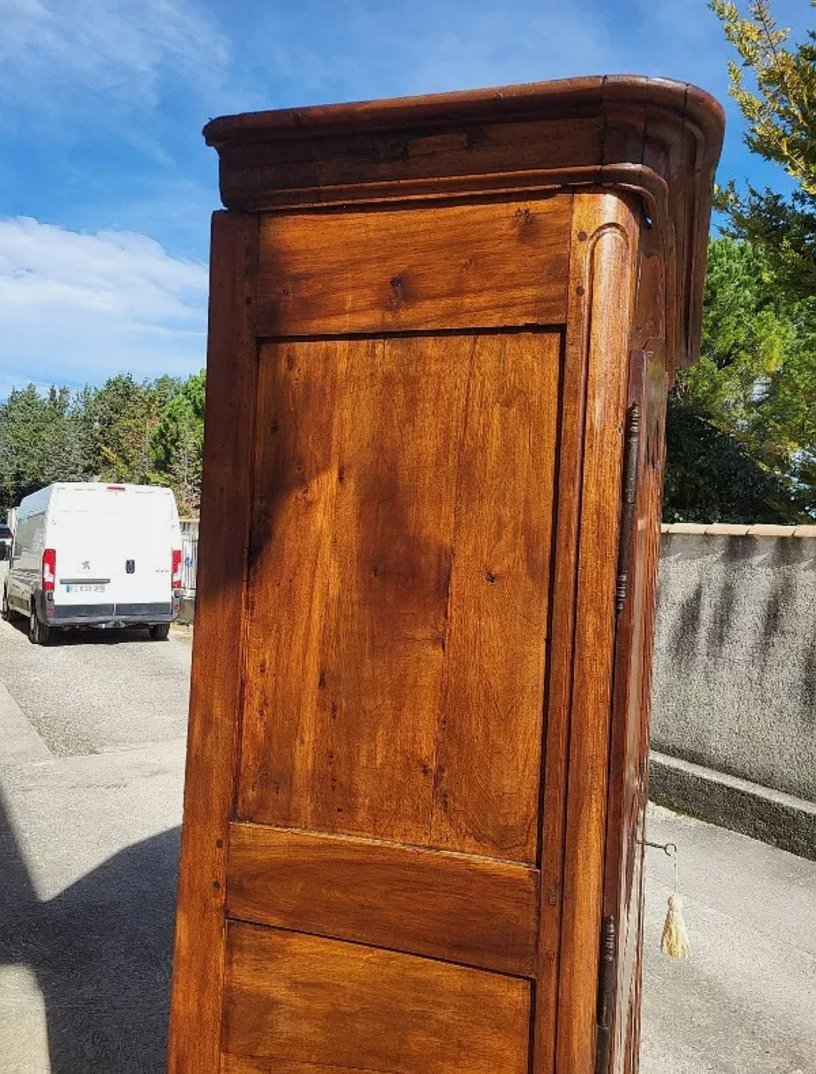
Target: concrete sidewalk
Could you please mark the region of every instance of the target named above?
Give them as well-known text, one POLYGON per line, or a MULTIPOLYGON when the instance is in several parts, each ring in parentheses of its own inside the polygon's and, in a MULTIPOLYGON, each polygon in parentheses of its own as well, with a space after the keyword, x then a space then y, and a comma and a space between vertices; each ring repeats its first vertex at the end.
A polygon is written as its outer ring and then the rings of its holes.
POLYGON ((642 1074, 816 1074, 816 864, 735 833, 651 806, 647 837, 652 841, 677 843, 680 855, 680 884, 693 953, 689 961, 669 959, 659 953, 659 938, 674 875, 670 860, 658 850, 648 850, 642 1055, 642 1074))

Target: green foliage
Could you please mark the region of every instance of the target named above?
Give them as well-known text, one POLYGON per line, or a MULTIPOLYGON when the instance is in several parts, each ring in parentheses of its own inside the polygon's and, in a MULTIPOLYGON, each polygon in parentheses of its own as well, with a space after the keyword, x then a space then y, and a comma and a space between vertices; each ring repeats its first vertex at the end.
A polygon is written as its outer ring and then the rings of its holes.
POLYGON ((810 32, 804 45, 791 41, 790 32, 775 23, 768 0, 749 0, 745 15, 733 0, 709 0, 739 58, 729 63, 730 89, 747 123, 746 142, 751 151, 782 167, 796 187, 788 197, 772 189, 740 191, 733 180, 717 192, 716 204, 727 216, 726 236, 711 243, 704 314, 702 359, 679 377, 669 404, 666 514, 669 519, 750 521, 810 521, 816 513, 816 34, 810 32))
POLYGON ((702 418, 689 406, 673 398, 669 404, 666 427, 668 463, 666 473, 663 517, 666 522, 794 523, 802 520, 802 514, 792 502, 788 487, 774 475, 764 470, 735 438, 723 433, 702 418))
POLYGON ((84 440, 94 467, 100 479, 143 483, 147 482, 151 471, 151 442, 164 408, 177 390, 177 382, 166 376, 154 382, 138 382, 129 374, 119 374, 109 379, 102 388, 89 394, 83 415, 84 423, 84 440))
POLYGON ((33 385, 12 391, 7 401, 0 405, 0 506, 13 506, 26 494, 57 480, 94 480, 160 484, 173 486, 181 513, 198 513, 200 492, 205 376, 203 371, 183 381, 165 376, 152 381, 137 382, 129 373, 113 376, 100 388, 86 387, 72 393, 68 388, 51 387, 44 395, 33 385))
POLYGON ((780 312, 780 294, 767 267, 767 260, 759 248, 723 237, 710 243, 704 305, 701 360, 680 376, 677 389, 678 397, 693 405, 701 415, 734 434, 742 429, 751 411, 757 385, 781 367, 791 335, 789 322, 780 312))
POLYGON ((757 522, 792 522, 806 520, 816 506, 816 299, 793 300, 772 271, 770 258, 762 248, 724 236, 711 242, 705 297, 701 360, 680 374, 671 396, 667 428, 668 458, 665 510, 666 520, 757 522))
POLYGON ((791 43, 789 31, 778 27, 765 0, 750 0, 747 17, 743 17, 733 0, 711 0, 710 6, 721 20, 727 38, 736 50, 742 62, 729 62, 731 90, 747 122, 746 144, 765 159, 779 164, 796 183, 797 188, 789 198, 770 190, 759 191, 749 186, 743 195, 732 180, 718 195, 718 206, 728 214, 733 235, 749 239, 765 248, 780 283, 798 297, 816 296, 816 33, 810 31, 805 45, 791 43))
POLYGON ((0 406, 0 499, 10 505, 29 493, 57 479, 70 480, 83 479, 85 472, 78 429, 80 419, 68 389, 51 387, 45 396, 40 394, 33 384, 25 388, 13 390, 5 403, 0 406))
POLYGON ((204 370, 188 378, 171 397, 164 407, 151 441, 151 450, 154 464, 159 472, 168 474, 176 495, 180 511, 184 514, 197 513, 200 499, 204 427, 205 375, 204 370))

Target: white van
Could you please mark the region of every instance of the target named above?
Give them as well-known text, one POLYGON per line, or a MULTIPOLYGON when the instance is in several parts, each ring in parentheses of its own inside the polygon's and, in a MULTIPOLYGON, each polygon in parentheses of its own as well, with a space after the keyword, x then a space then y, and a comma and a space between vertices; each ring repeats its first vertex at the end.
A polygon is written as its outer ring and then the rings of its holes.
POLYGON ((89 483, 56 483, 24 498, 20 504, 2 600, 3 618, 18 614, 29 618, 31 642, 46 645, 57 627, 145 625, 154 639, 167 639, 170 624, 178 615, 181 593, 181 536, 175 499, 171 490, 162 486, 89 483))

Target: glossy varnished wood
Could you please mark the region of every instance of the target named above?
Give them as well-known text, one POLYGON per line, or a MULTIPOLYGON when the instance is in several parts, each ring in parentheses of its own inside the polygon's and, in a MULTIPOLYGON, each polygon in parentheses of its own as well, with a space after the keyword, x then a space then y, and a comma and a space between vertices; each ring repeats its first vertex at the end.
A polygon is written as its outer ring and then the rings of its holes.
POLYGON ((580 326, 573 338, 585 353, 586 401, 584 416, 580 512, 576 537, 575 614, 572 642, 569 743, 562 886, 561 959, 555 1070, 579 1074, 591 1074, 594 1065, 598 956, 602 900, 613 659, 615 635, 615 600, 628 359, 639 246, 639 221, 629 202, 617 195, 576 196, 573 243, 581 277, 580 326))
MULTIPOLYGON (((360 340, 268 345, 263 352, 259 398, 258 481, 253 539, 259 550, 253 564, 251 617, 239 815, 247 819, 424 844, 429 827, 436 720, 435 705, 440 689, 453 511, 456 421, 464 402, 464 378, 441 379, 448 340, 360 340), (265 673, 271 659, 276 674, 265 673)), ((459 342, 460 354, 466 359, 469 341, 459 342)))
POLYGON ((433 960, 347 943, 233 922, 228 926, 226 983, 222 1045, 224 1055, 276 1061, 268 1070, 302 1069, 337 1074, 350 1070, 397 1074, 526 1074, 530 994, 528 981, 433 960))
POLYGON ((536 854, 554 467, 561 337, 555 331, 267 344, 261 350, 248 644, 238 814, 246 820, 352 834, 534 863, 536 854))
POLYGON ((553 198, 505 203, 461 204, 431 208, 419 215, 412 210, 268 215, 261 222, 258 329, 260 336, 283 336, 391 332, 405 329, 472 328, 558 324, 565 319, 570 198, 553 198))
POLYGON ((560 332, 503 336, 474 353, 459 441, 452 568, 446 611, 447 630, 437 740, 430 845, 533 863, 537 861, 542 747, 546 724, 544 689, 548 644, 548 620, 560 374, 563 339, 560 332))
POLYGON ((232 806, 234 765, 242 683, 246 564, 251 512, 251 471, 257 347, 254 319, 258 249, 258 218, 237 214, 215 213, 212 228, 207 404, 199 568, 197 582, 197 617, 193 653, 183 825, 175 941, 168 1074, 216 1071, 218 1064, 224 957, 224 907, 227 833, 232 806))
POLYGON ((458 93, 222 117, 208 124, 204 136, 219 151, 222 198, 229 208, 258 211, 271 208, 437 198, 443 196, 603 187, 636 191, 659 232, 665 255, 668 361, 683 366, 694 360, 698 349, 711 187, 723 134, 723 110, 713 98, 696 87, 666 79, 629 76, 599 76, 458 93))
POLYGON ((227 914, 235 918, 328 937, 343 938, 384 948, 453 960, 464 964, 522 976, 535 976, 538 896, 537 870, 515 863, 404 846, 397 844, 274 828, 263 825, 233 824, 230 829, 227 914))
POLYGON ((643 929, 643 865, 648 774, 648 743, 651 673, 665 445, 665 416, 668 380, 664 351, 665 341, 662 277, 664 267, 658 244, 647 230, 642 236, 637 307, 634 320, 628 395, 629 406, 637 406, 640 417, 637 493, 631 537, 629 589, 617 629, 610 768, 615 777, 610 781, 606 847, 604 914, 616 921, 618 969, 615 984, 613 1028, 610 1051, 610 1069, 617 1074, 634 1074, 638 1068, 643 929))

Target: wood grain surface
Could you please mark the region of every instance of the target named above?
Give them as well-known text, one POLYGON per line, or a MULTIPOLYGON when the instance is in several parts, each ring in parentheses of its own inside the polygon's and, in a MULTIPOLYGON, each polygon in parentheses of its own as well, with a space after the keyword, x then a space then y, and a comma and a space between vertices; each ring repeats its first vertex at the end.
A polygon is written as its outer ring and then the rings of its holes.
POLYGON ((631 541, 631 569, 628 596, 619 619, 616 642, 610 770, 615 776, 610 780, 606 846, 604 913, 617 921, 618 947, 618 970, 615 983, 613 1032, 610 1053, 610 1070, 618 1074, 634 1074, 638 1070, 643 932, 643 865, 648 774, 648 745, 653 637, 660 541, 660 524, 665 446, 665 418, 668 378, 666 363, 662 276, 665 266, 653 234, 645 230, 642 237, 637 305, 632 334, 633 354, 630 366, 628 402, 641 408, 637 492, 631 541))
POLYGON ((197 589, 197 616, 193 651, 183 823, 173 971, 168 1074, 217 1071, 224 957, 224 907, 227 833, 232 806, 242 680, 245 609, 245 577, 251 513, 251 470, 257 349, 252 301, 256 290, 258 219, 240 214, 215 213, 212 224, 210 315, 201 527, 197 589))
POLYGON ((387 209, 359 212, 268 215, 261 219, 258 331, 263 336, 369 333, 405 330, 561 324, 565 317, 570 198, 551 198, 515 202, 435 207, 418 214, 411 210, 387 209))
POLYGON ((717 101, 695 86, 670 79, 607 75, 399 99, 290 109, 218 118, 206 126, 205 137, 219 152, 221 194, 228 208, 250 211, 325 205, 342 207, 458 197, 471 199, 492 195, 527 196, 595 187, 635 193, 658 232, 664 250, 669 368, 690 363, 698 356, 712 182, 723 139, 724 112, 717 101))
POLYGON ((533 862, 537 856, 550 579, 561 337, 557 333, 500 337, 494 347, 482 349, 472 368, 459 448, 452 556, 453 565, 447 603, 447 634, 437 746, 431 845, 533 862))
POLYGON ((530 984, 519 979, 368 947, 232 922, 227 931, 227 966, 222 1045, 224 1055, 312 1065, 320 1073, 347 1069, 395 1074, 526 1074, 530 984))
POLYGON ((579 197, 575 199, 574 239, 584 275, 579 341, 585 353, 586 387, 580 517, 578 526, 568 768, 566 799, 558 1022, 555 1070, 579 1074, 591 1074, 594 1068, 598 965, 602 901, 615 626, 615 593, 630 333, 633 319, 639 248, 639 219, 626 199, 614 194, 579 197))
POLYGON ((238 812, 242 819, 400 841, 531 863, 536 855, 545 654, 560 343, 557 332, 517 333, 268 344, 261 350, 248 649, 238 812))
POLYGON ((238 919, 456 961, 468 965, 524 976, 534 976, 537 930, 538 890, 536 869, 518 864, 402 846, 398 844, 273 828, 264 825, 234 824, 230 828, 227 914, 238 919))

